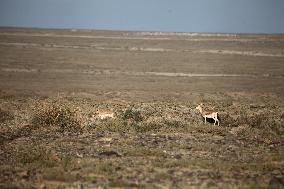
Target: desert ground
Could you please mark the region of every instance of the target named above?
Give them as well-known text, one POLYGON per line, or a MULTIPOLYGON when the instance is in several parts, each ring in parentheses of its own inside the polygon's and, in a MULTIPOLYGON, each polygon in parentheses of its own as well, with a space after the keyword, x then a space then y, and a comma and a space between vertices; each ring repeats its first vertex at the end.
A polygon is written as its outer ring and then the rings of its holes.
POLYGON ((284 188, 284 35, 244 34, 138 32, 85 30, 10 28, 1 27, 0 32, 0 188, 225 188, 284 188), (204 124, 204 119, 196 108, 201 102, 206 110, 219 111, 220 126, 209 123, 204 124), (115 118, 100 119, 96 113, 97 109, 113 111, 115 118))

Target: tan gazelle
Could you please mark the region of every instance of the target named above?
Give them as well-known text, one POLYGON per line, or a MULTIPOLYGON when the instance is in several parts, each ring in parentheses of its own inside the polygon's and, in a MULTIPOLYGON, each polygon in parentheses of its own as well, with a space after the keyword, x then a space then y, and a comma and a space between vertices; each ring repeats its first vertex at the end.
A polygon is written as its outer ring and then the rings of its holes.
POLYGON ((101 119, 111 118, 115 118, 115 115, 114 111, 111 110, 107 110, 97 109, 96 114, 97 117, 101 119))
POLYGON ((205 120, 205 123, 207 123, 207 120, 205 119, 210 118, 214 119, 215 122, 214 123, 215 126, 216 122, 218 122, 218 127, 219 125, 218 112, 212 111, 204 111, 202 107, 203 104, 201 104, 197 106, 196 109, 199 110, 200 114, 201 113, 205 120))

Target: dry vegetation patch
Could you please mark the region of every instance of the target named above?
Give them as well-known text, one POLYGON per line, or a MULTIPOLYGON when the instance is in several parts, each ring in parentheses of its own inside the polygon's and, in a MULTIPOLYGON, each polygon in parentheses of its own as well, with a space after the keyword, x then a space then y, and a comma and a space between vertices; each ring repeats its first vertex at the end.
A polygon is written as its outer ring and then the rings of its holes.
MULTIPOLYGON (((92 188, 127 187, 156 188, 154 187, 186 188, 190 182, 195 189, 211 181, 222 188, 245 188, 251 186, 260 187, 283 186, 283 176, 284 170, 283 155, 283 128, 281 124, 284 120, 281 113, 272 113, 274 108, 281 109, 281 105, 277 106, 255 106, 251 107, 245 104, 236 105, 229 103, 222 107, 213 101, 207 104, 211 107, 215 106, 220 111, 221 123, 219 127, 212 124, 204 124, 204 120, 195 109, 195 103, 157 102, 140 103, 124 102, 99 102, 88 100, 46 98, 48 99, 32 99, 21 102, 21 106, 13 106, 18 114, 22 113, 27 115, 18 116, 16 123, 7 121, 1 125, 0 142, 0 175, 1 187, 15 186, 9 183, 14 183, 16 188, 27 188, 42 186, 48 188, 55 188, 60 184, 62 188, 86 186, 92 188), (96 108, 104 108, 111 109, 116 113, 116 118, 98 119, 94 116, 96 108), (18 125, 22 120, 23 124, 18 125)), ((9 107, 9 112, 13 112, 13 108, 9 107)))
POLYGON ((4 111, 1 107, 0 109, 0 123, 3 123, 10 120, 14 119, 14 114, 9 111, 5 110, 4 111))
POLYGON ((81 131, 84 126, 84 121, 82 116, 78 107, 67 101, 61 100, 52 100, 48 99, 48 100, 41 101, 36 105, 33 117, 32 118, 32 124, 39 126, 37 125, 39 125, 43 127, 50 127, 62 132, 76 132, 81 131))

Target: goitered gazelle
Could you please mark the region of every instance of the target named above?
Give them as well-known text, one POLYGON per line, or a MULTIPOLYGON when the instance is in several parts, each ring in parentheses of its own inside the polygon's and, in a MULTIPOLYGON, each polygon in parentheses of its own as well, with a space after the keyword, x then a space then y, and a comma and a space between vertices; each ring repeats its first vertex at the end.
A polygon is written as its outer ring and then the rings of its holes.
POLYGON ((200 114, 201 113, 205 120, 205 123, 207 123, 207 120, 205 119, 210 118, 214 119, 215 122, 214 123, 215 126, 216 122, 218 122, 218 127, 219 125, 218 112, 210 111, 205 111, 202 109, 202 105, 204 104, 201 104, 197 106, 196 109, 199 110, 200 114))
POLYGON ((111 110, 101 110, 97 109, 96 114, 97 117, 101 119, 111 118, 115 118, 115 113, 111 110))

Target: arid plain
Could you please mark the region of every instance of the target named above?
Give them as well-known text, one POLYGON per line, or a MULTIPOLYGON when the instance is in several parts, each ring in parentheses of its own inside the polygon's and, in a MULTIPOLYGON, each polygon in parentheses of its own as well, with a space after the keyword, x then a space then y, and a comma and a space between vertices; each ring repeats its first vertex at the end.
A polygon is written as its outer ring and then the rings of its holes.
POLYGON ((126 32, 84 30, 66 30, 11 28, 0 28, 0 188, 7 188, 244 188, 283 188, 284 182, 284 35, 222 34, 192 33, 126 32), (203 119, 195 107, 202 102, 206 109, 218 111, 221 125, 205 124, 203 119), (115 119, 97 120, 96 109, 107 109, 115 112, 115 119))

